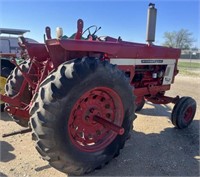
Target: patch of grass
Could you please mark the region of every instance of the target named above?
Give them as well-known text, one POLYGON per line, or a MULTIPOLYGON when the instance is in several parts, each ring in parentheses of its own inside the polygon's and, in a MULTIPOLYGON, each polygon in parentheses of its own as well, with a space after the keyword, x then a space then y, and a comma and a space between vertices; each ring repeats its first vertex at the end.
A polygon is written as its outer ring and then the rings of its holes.
POLYGON ((192 62, 187 62, 179 61, 178 63, 178 67, 181 68, 182 67, 187 68, 190 69, 188 68, 200 69, 200 63, 191 61, 192 62))
POLYGON ((200 70, 199 72, 191 71, 193 70, 188 70, 183 68, 179 68, 179 74, 182 75, 187 76, 200 77, 200 70))
POLYGON ((200 63, 192 61, 191 62, 179 61, 178 64, 178 69, 180 74, 183 75, 187 76, 200 77, 200 63))

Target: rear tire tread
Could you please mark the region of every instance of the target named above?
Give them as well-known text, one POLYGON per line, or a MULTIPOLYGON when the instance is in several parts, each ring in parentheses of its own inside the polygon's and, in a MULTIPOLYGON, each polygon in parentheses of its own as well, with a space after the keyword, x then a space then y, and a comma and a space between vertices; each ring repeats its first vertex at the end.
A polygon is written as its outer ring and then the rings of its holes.
MULTIPOLYGON (((54 100, 59 100, 62 96, 65 89, 63 84, 62 77, 69 78, 68 74, 63 76, 67 69, 66 63, 65 63, 58 67, 57 71, 48 76, 46 80, 42 82, 38 93, 35 99, 35 102, 32 107, 30 111, 31 117, 31 125, 34 137, 35 138, 36 136, 37 142, 36 148, 43 158, 44 158, 48 161, 50 165, 59 170, 65 173, 76 175, 80 175, 84 173, 88 173, 102 166, 105 166, 111 159, 107 160, 103 163, 97 167, 93 168, 88 167, 84 168, 74 166, 73 164, 69 162, 63 161, 60 155, 56 156, 49 152, 53 152, 51 151, 59 152, 59 147, 55 146, 53 148, 50 142, 49 145, 46 136, 37 136, 37 134, 41 134, 39 132, 40 128, 44 134, 48 134, 46 127, 52 132, 52 138, 56 142, 54 135, 55 132, 53 128, 56 126, 56 118, 55 116, 57 111, 59 111, 58 106, 61 106, 54 100), (53 117, 50 121, 45 118, 42 114, 39 117, 37 112, 40 107, 42 110, 53 117), (45 87, 49 83, 51 90, 46 90, 45 87), (50 148, 47 150, 45 149, 44 144, 50 148), (51 108, 47 105, 51 101, 51 108), (38 105, 36 109, 34 105, 38 105), (45 122, 43 125, 42 121, 45 122), (48 94, 51 93, 51 95, 48 94), (45 129, 44 127, 45 124, 45 129)), ((80 65, 77 65, 78 68, 74 68, 73 76, 78 76, 81 80, 82 73, 78 70, 83 64, 87 63, 88 71, 87 70, 84 72, 92 72, 98 67, 96 66, 102 65, 107 68, 113 72, 117 73, 121 79, 126 80, 125 82, 128 84, 128 80, 126 79, 124 75, 121 71, 117 70, 115 66, 110 65, 106 62, 102 62, 95 60, 88 60, 87 62, 83 59, 78 60, 80 65)), ((131 128, 132 123, 135 117, 134 108, 129 107, 129 112, 130 112, 129 116, 130 125, 126 128, 130 129, 126 132, 127 135, 125 136, 123 141, 119 144, 118 149, 115 153, 113 157, 121 152, 120 151, 124 146, 127 136, 128 138, 128 133, 131 128)), ((134 102, 135 97, 132 95, 132 99, 134 102)), ((129 84, 129 88, 132 92, 132 89, 129 84)), ((72 79, 68 82, 74 82, 72 79)), ((70 64, 70 62, 67 63, 70 64)))
MULTIPOLYGON (((8 78, 7 81, 5 88, 6 93, 9 97, 13 97, 13 96, 17 95, 20 90, 22 84, 24 80, 24 76, 23 78, 21 71, 16 67, 15 68, 8 78)), ((28 119, 25 119, 9 114, 12 119, 18 124, 23 127, 28 127, 28 119)), ((22 72, 28 72, 28 71, 30 64, 30 60, 27 60, 20 64, 20 68, 24 71, 22 72)), ((23 101, 29 103, 31 98, 30 97, 29 92, 27 87, 26 93, 27 94, 23 95, 23 101)), ((5 104, 8 106, 12 106, 13 105, 5 104)))

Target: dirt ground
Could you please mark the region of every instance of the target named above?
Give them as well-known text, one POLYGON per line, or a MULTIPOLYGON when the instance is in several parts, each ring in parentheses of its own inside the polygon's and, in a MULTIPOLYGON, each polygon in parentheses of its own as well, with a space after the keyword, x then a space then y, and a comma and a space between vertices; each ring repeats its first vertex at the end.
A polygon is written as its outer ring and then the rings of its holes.
MULTIPOLYGON (((171 123, 170 117, 173 106, 172 104, 166 105, 155 105, 148 102, 140 113, 137 114, 137 118, 134 123, 134 129, 131 133, 131 139, 127 141, 127 142, 119 157, 115 158, 107 165, 103 169, 95 171, 86 176, 199 176, 199 164, 200 160, 199 147, 199 134, 200 112, 199 107, 200 105, 199 78, 188 77, 184 76, 177 76, 175 83, 167 95, 176 96, 176 95, 193 97, 197 102, 198 106, 195 118, 191 126, 184 130, 175 129, 171 123)), ((60 172, 49 166, 47 162, 42 160, 34 147, 34 143, 31 139, 31 133, 4 138, 2 138, 2 134, 12 132, 20 129, 20 127, 15 123, 11 121, 6 113, 2 113, 0 123, 0 156, 0 176, 17 177, 64 177, 68 176, 60 172)))

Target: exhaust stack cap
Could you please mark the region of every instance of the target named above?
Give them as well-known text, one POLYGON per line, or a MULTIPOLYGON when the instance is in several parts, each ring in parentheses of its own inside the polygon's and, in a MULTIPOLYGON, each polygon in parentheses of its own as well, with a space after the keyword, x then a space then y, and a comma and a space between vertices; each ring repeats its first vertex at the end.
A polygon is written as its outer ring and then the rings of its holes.
POLYGON ((155 39, 156 23, 157 9, 155 8, 155 4, 151 3, 149 5, 147 17, 147 27, 146 36, 146 40, 150 46, 150 43, 151 45, 153 41, 154 43, 155 39))

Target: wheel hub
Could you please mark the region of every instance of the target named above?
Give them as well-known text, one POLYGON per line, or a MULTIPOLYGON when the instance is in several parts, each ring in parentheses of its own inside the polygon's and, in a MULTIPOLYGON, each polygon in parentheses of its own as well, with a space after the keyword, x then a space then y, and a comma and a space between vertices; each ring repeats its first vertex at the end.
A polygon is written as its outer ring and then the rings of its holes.
POLYGON ((99 87, 91 90, 85 93, 79 98, 74 106, 73 106, 68 124, 68 131, 70 135, 70 139, 75 146, 84 151, 97 151, 104 148, 110 144, 118 134, 103 125, 94 120, 94 116, 98 116, 101 117, 107 121, 121 127, 123 120, 123 114, 124 114, 122 102, 120 98, 116 92, 111 89, 104 87, 99 87))
POLYGON ((184 115, 184 119, 187 123, 188 122, 192 119, 193 111, 192 107, 188 107, 184 115))

